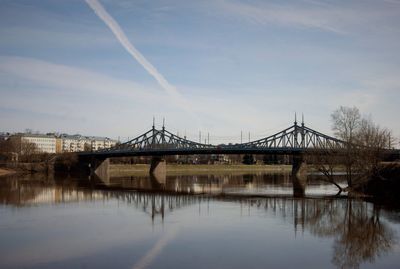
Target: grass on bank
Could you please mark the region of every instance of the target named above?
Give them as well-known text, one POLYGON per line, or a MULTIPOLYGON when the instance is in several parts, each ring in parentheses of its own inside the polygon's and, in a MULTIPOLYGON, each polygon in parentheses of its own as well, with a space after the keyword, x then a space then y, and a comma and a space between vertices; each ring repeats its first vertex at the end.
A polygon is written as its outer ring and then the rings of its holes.
MULTIPOLYGON (((228 164, 214 165, 200 164, 196 165, 184 164, 166 164, 167 175, 177 175, 188 174, 193 175, 210 174, 210 173, 214 174, 237 173, 241 174, 244 173, 267 172, 271 173, 280 172, 290 172, 292 165, 248 165, 238 164, 226 165, 228 164)), ((112 164, 110 167, 111 176, 147 175, 149 173, 150 165, 146 164, 136 164, 132 165, 128 164, 112 164)))

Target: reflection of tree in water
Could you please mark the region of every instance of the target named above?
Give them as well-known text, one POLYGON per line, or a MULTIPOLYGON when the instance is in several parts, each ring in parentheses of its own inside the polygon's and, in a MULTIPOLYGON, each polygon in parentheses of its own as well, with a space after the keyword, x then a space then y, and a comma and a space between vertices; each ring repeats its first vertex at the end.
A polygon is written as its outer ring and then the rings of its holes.
POLYGON ((339 267, 344 268, 358 268, 361 263, 366 261, 373 262, 378 257, 387 252, 391 249, 394 242, 394 232, 383 223, 381 223, 379 218, 380 210, 374 208, 371 214, 369 211, 365 203, 355 207, 350 199, 347 204, 345 221, 343 223, 343 231, 339 236, 335 238, 334 249, 333 263, 339 267))
POLYGON ((375 207, 371 204, 360 201, 350 200, 315 200, 313 206, 308 206, 305 216, 304 225, 311 233, 320 237, 334 237, 333 252, 332 263, 340 268, 358 268, 361 263, 366 262, 373 262, 378 257, 391 250, 394 241, 394 232, 384 223, 380 222, 380 209, 375 207))
POLYGON ((268 211, 272 211, 274 215, 279 216, 287 222, 293 221, 294 227, 296 232, 300 226, 303 231, 307 230, 313 235, 319 237, 328 237, 334 239, 333 246, 333 250, 332 263, 339 268, 358 268, 362 263, 367 262, 373 263, 375 259, 390 251, 395 243, 395 233, 389 226, 380 220, 381 209, 372 204, 360 200, 342 199, 295 199, 267 198, 265 199, 256 199, 240 200, 240 204, 247 204, 252 207, 263 208, 268 211))

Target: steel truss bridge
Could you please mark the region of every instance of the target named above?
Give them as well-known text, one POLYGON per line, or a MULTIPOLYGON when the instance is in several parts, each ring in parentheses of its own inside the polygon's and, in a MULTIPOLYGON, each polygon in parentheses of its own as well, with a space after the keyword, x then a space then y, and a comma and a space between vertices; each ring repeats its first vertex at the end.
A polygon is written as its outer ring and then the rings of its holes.
POLYGON ((181 137, 170 132, 163 126, 161 130, 155 128, 154 124, 150 130, 139 136, 129 141, 117 145, 113 147, 92 152, 83 152, 78 154, 82 156, 91 156, 101 158, 132 156, 156 156, 179 155, 210 154, 289 154, 293 155, 315 151, 340 151, 345 149, 346 142, 324 134, 305 126, 304 121, 299 125, 296 120, 293 125, 279 132, 267 137, 246 143, 232 144, 224 145, 226 144, 217 145, 198 143, 181 137))

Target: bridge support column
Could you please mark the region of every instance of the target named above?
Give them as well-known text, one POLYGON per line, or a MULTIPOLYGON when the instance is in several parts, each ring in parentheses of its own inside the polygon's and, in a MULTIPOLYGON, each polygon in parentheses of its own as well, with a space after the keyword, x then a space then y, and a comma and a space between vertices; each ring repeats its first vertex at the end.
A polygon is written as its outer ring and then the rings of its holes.
POLYGON ((109 184, 110 182, 110 178, 109 167, 110 163, 108 158, 105 159, 92 157, 91 159, 86 162, 84 162, 89 169, 90 177, 94 176, 101 180, 104 183, 109 184))
POLYGON ((302 157, 303 156, 293 156, 292 172, 293 192, 294 196, 296 197, 300 197, 304 196, 306 184, 307 184, 307 165, 305 161, 302 157))
POLYGON ((305 161, 302 156, 293 156, 292 171, 292 175, 299 177, 302 177, 307 176, 307 165, 305 161))
POLYGON ((150 176, 154 177, 157 181, 161 183, 165 183, 166 179, 166 162, 163 158, 159 157, 153 157, 151 161, 150 170, 149 172, 150 176))

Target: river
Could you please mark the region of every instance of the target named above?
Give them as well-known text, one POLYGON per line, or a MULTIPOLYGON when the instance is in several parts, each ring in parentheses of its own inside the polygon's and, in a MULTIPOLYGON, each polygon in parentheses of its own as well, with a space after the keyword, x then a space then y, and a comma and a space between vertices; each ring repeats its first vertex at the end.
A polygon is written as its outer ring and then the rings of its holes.
POLYGON ((317 176, 309 176, 305 190, 299 192, 293 185, 291 176, 285 173, 275 174, 256 173, 252 174, 230 173, 208 175, 191 175, 169 176, 163 180, 147 177, 136 177, 112 178, 106 183, 88 178, 52 177, 41 175, 0 177, 0 268, 400 268, 400 214, 398 210, 384 208, 363 200, 348 198, 344 195, 336 196, 336 188, 324 182, 317 176))

